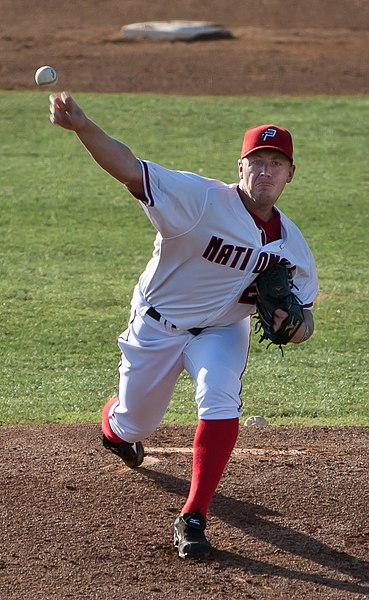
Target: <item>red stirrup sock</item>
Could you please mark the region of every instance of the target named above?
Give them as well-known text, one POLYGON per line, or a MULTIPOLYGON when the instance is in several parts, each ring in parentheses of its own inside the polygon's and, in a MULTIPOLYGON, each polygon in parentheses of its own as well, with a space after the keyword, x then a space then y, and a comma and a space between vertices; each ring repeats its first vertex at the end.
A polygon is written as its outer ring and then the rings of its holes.
POLYGON ((110 442, 115 443, 121 443, 123 440, 116 435, 112 430, 110 426, 109 419, 109 411, 112 405, 116 403, 118 399, 117 397, 113 397, 106 403, 103 409, 102 414, 102 432, 110 442))
POLYGON ((239 418, 234 419, 214 420, 200 420, 198 424, 194 440, 193 470, 190 490, 189 495, 181 512, 183 514, 190 512, 199 512, 206 518, 207 513, 210 502, 219 482, 233 449, 237 439, 239 426, 239 418))

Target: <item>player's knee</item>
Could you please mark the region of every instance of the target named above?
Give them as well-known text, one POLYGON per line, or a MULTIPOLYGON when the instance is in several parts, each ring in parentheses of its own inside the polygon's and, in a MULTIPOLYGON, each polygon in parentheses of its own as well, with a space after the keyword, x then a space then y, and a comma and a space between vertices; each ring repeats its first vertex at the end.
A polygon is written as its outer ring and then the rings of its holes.
POLYGON ((198 410, 199 416, 214 419, 234 418, 239 417, 242 405, 240 397, 241 387, 241 383, 238 377, 230 370, 224 369, 213 373, 203 370, 199 375, 196 388, 196 401, 198 405, 198 410))
POLYGON ((114 415, 110 420, 110 425, 113 432, 121 438, 121 439, 130 443, 141 441, 146 438, 150 436, 156 429, 158 425, 155 423, 143 425, 141 424, 138 425, 121 420, 118 415, 114 415))

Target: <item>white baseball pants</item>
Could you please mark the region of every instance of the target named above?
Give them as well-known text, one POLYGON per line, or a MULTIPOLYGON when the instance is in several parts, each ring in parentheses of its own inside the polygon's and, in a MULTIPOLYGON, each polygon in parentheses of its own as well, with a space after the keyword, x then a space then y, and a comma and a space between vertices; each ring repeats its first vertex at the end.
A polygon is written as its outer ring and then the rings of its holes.
POLYGON ((228 326, 206 328, 197 336, 175 329, 146 315, 134 314, 128 328, 117 340, 121 353, 121 360, 119 368, 119 399, 112 405, 109 415, 111 430, 122 439, 129 442, 141 440, 153 433, 163 418, 170 402, 175 385, 182 371, 186 370, 192 377, 195 383, 195 399, 197 403, 199 419, 211 420, 239 418, 241 411, 241 377, 246 366, 250 337, 250 317, 228 326))

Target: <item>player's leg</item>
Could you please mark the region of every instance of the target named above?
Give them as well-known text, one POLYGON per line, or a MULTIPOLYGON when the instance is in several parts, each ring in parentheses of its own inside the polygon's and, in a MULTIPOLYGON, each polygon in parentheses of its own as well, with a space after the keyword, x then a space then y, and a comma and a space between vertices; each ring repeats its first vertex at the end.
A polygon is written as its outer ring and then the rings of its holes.
POLYGON ((112 431, 110 424, 110 418, 114 413, 115 408, 119 405, 119 396, 115 396, 108 401, 105 405, 102 412, 102 429, 103 435, 102 440, 103 446, 121 458, 129 468, 134 468, 138 467, 142 464, 144 457, 144 448, 141 441, 131 442, 127 442, 123 440, 112 431))
POLYGON ((196 381, 196 398, 198 405, 199 421, 194 440, 193 470, 189 495, 175 524, 175 542, 178 547, 180 556, 205 556, 209 554, 210 546, 203 532, 205 528, 207 511, 211 500, 228 461, 237 439, 241 404, 240 396, 241 388, 241 377, 246 365, 250 333, 250 324, 248 319, 226 328, 214 328, 207 330, 191 341, 185 352, 185 367, 196 381))
MULTIPOLYGON (((110 445, 106 443, 114 452, 114 444, 118 445, 123 441, 129 445, 138 443, 153 432, 160 423, 168 407, 175 384, 183 368, 182 355, 183 349, 189 336, 170 333, 159 323, 147 316, 143 317, 136 315, 128 328, 117 341, 121 352, 121 359, 119 369, 119 392, 118 397, 108 402, 103 411, 103 432, 110 445)), ((117 454, 121 450, 125 451, 125 447, 117 447, 117 454)), ((123 455, 123 460, 128 464, 123 455)))
POLYGON ((231 326, 206 330, 190 342, 185 351, 185 367, 193 377, 196 383, 196 399, 198 406, 199 422, 194 441, 194 469, 190 493, 184 508, 185 512, 197 510, 205 517, 211 499, 230 456, 237 438, 239 420, 242 404, 240 396, 241 390, 241 377, 246 365, 250 335, 250 320, 246 319, 231 326))

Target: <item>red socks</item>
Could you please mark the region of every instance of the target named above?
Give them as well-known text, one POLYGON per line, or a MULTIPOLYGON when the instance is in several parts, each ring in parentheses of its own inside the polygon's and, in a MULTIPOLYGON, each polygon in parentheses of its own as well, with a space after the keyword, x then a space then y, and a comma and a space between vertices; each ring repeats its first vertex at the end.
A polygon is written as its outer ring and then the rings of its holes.
MULTIPOLYGON (((194 450, 192 480, 189 494, 185 504, 182 509, 181 514, 192 512, 199 512, 206 518, 209 505, 237 440, 239 424, 239 418, 234 419, 212 420, 200 420, 197 427, 193 445, 194 450)), ((102 430, 105 436, 113 443, 123 442, 111 429, 109 421, 109 411, 112 405, 118 401, 116 396, 105 404, 102 413, 102 430)))
POLYGON ((109 419, 109 411, 112 405, 116 403, 118 399, 117 397, 113 397, 106 403, 103 409, 102 414, 102 429, 103 433, 110 442, 115 443, 121 443, 123 440, 118 437, 112 430, 110 426, 109 419))
POLYGON ((234 419, 214 420, 200 420, 198 424, 194 440, 193 470, 190 491, 186 502, 181 512, 183 514, 190 512, 199 512, 206 518, 207 513, 210 502, 219 482, 237 440, 239 424, 239 418, 234 419))

